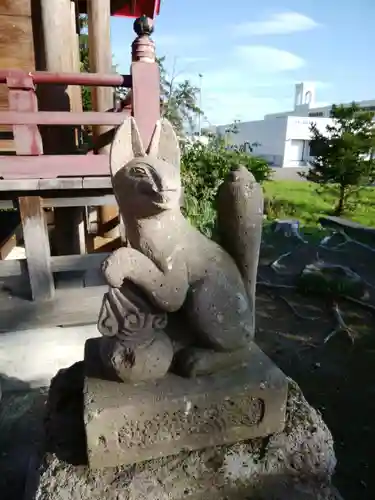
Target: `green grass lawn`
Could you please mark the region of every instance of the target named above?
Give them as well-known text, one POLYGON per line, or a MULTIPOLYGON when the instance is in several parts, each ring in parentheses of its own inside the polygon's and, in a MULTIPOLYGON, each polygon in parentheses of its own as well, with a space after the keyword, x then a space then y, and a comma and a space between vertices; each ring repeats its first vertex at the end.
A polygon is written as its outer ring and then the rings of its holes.
MULTIPOLYGON (((282 218, 294 218, 300 220, 303 225, 310 226, 316 225, 317 219, 322 215, 327 215, 331 213, 335 203, 335 196, 331 193, 318 194, 316 191, 316 185, 310 182, 290 181, 268 181, 264 183, 265 197, 271 200, 269 219, 282 218)), ((342 216, 367 226, 375 227, 375 188, 365 188, 353 201, 351 209, 342 216)))

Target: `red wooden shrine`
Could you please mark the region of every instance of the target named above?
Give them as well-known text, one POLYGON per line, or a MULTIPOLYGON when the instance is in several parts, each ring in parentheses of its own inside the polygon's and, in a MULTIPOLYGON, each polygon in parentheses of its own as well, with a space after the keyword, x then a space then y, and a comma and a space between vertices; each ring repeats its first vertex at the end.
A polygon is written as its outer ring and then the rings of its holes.
MULTIPOLYGON (((65 292, 55 288, 61 274, 74 272, 84 274, 91 270, 97 270, 104 257, 124 240, 124 228, 120 229, 120 238, 109 247, 93 248, 87 242, 97 223, 91 221, 92 207, 117 209, 111 188, 108 157, 105 148, 110 143, 114 128, 130 113, 137 121, 145 145, 149 143, 155 123, 160 118, 160 76, 153 43, 150 37, 152 19, 160 13, 160 0, 105 0, 109 14, 133 18, 146 17, 135 21, 135 39, 131 47, 132 57, 130 74, 124 75, 107 72, 84 73, 62 70, 54 71, 7 68, 0 70, 0 87, 6 88, 8 93, 8 110, 0 105, 0 130, 8 130, 11 126, 14 151, 6 151, 0 147, 0 209, 18 209, 20 217, 27 260, 0 260, 0 281, 17 278, 21 280, 22 290, 28 284, 31 298, 35 306, 48 300, 60 304, 65 292), (95 90, 123 87, 131 90, 120 107, 98 105, 101 111, 82 112, 76 104, 62 110, 60 99, 67 93, 56 93, 60 89, 73 89, 69 95, 73 96, 78 86, 88 86, 95 90), (80 129, 84 126, 92 126, 101 132, 95 134, 94 143, 87 151, 79 147, 64 148, 64 131, 80 129), (49 213, 54 213, 54 233, 58 230, 62 221, 70 221, 60 235, 68 251, 52 252, 49 223, 49 213), (45 95, 56 96, 46 106, 45 95), (76 247, 71 243, 79 235, 76 247)), ((87 321, 97 313, 103 291, 93 295, 93 289, 83 282, 81 299, 70 294, 70 312, 64 316, 64 325, 87 321), (90 300, 86 296, 90 289, 90 300)), ((94 33, 110 33, 101 17, 99 0, 90 0, 91 4, 75 0, 65 0, 80 13, 91 12, 94 33)), ((20 319, 31 306, 13 297, 14 312, 4 313, 0 296, 0 330, 8 330, 16 317, 20 319)), ((58 320, 50 318, 54 305, 41 306, 27 317, 34 318, 50 317, 42 324, 53 324, 58 320)), ((38 54, 35 30, 41 23, 33 24, 35 60, 48 60, 48 49, 43 57, 38 54)), ((53 0, 39 0, 43 9, 50 9, 51 17, 58 27, 59 19, 54 19, 51 7, 53 0)), ((5 14, 22 17, 23 12, 16 12, 19 2, 9 7, 14 10, 5 14)), ((94 47, 91 52, 98 66, 100 47, 94 47)), ((99 92, 93 101, 101 103, 99 92)), ((65 67, 69 67, 69 57, 65 57, 65 67)), ((50 46, 50 55, 57 49, 50 46)), ((29 9, 30 20, 35 14, 29 9)), ((31 0, 22 0, 25 6, 31 0)), ((29 318, 28 327, 33 324, 29 318)))

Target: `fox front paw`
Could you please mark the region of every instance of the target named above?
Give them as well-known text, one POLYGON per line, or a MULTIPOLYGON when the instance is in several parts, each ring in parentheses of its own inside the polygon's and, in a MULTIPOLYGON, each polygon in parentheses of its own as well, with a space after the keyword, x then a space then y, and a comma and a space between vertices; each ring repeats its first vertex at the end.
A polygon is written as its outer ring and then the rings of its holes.
POLYGON ((108 285, 114 288, 121 288, 124 280, 124 275, 123 264, 117 255, 112 254, 104 260, 101 267, 103 274, 108 285))

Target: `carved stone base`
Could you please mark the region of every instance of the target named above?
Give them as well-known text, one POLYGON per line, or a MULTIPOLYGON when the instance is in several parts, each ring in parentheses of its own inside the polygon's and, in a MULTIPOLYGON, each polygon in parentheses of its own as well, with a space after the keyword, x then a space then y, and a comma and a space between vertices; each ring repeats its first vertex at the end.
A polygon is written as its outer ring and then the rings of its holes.
POLYGON ((247 354, 247 362, 233 370, 195 379, 187 379, 171 374, 157 381, 137 383, 121 383, 86 377, 84 389, 84 415, 89 465, 94 468, 132 464, 175 454, 185 450, 191 450, 232 443, 281 431, 284 427, 288 384, 285 376, 256 345, 252 344, 247 354))
MULTIPOLYGON (((167 335, 162 331, 158 331, 150 342, 144 345, 128 345, 122 342, 116 337, 103 337, 95 339, 90 339, 99 344, 101 360, 108 370, 113 370, 116 374, 118 378, 126 383, 130 381, 134 382, 151 379, 157 379, 165 376, 171 365, 173 358, 173 346, 171 341, 167 335)), ((86 344, 86 354, 87 350, 88 341, 86 344)))
POLYGON ((251 500, 342 500, 331 482, 336 463, 332 437, 321 417, 307 402, 298 386, 289 380, 285 429, 266 438, 258 438, 231 445, 218 446, 190 452, 185 450, 171 457, 165 457, 138 464, 93 470, 87 466, 85 435, 82 419, 82 403, 83 369, 81 362, 66 370, 61 370, 52 381, 46 411, 46 448, 48 452, 42 457, 41 466, 30 471, 28 496, 24 500, 98 499, 115 500, 165 500, 251 500))

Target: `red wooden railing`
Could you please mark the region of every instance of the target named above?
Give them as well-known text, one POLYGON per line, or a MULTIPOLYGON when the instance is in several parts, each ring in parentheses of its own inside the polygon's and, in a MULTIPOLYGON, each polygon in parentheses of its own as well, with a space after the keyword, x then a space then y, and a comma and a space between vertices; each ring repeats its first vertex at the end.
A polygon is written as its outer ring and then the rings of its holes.
MULTIPOLYGON (((156 61, 154 44, 150 37, 152 30, 152 21, 143 19, 135 21, 134 28, 137 36, 132 45, 132 54, 131 75, 75 73, 27 72, 12 69, 0 70, 0 83, 7 85, 9 96, 9 111, 0 111, 0 125, 12 126, 16 156, 0 156, 0 179, 47 179, 64 177, 109 176, 109 161, 105 154, 69 154, 44 155, 43 146, 39 126, 44 126, 46 133, 45 139, 46 150, 64 152, 65 143, 69 147, 69 140, 65 141, 56 136, 52 127, 59 126, 85 126, 89 125, 118 126, 130 112, 135 117, 145 149, 149 145, 156 122, 160 117, 160 72, 156 61), (61 86, 79 85, 96 86, 126 87, 131 89, 125 103, 110 112, 39 111, 35 85, 50 85, 61 86)), ((99 150, 104 147, 103 139, 109 143, 111 139, 111 129, 96 139, 98 143, 95 148, 99 150)), ((63 103, 56 102, 56 109, 63 103)), ((65 99, 63 95, 55 100, 65 99)), ((62 137, 67 130, 62 129, 62 137)))
MULTIPOLYGON (((119 87, 121 86, 131 88, 132 84, 132 79, 131 75, 108 74, 94 73, 57 73, 41 71, 23 73, 27 76, 32 77, 34 84, 51 84, 76 85, 119 87)), ((6 83, 8 77, 13 73, 19 73, 19 70, 0 70, 0 83, 6 83)))
POLYGON ((0 125, 9 125, 13 126, 14 143, 17 156, 0 156, 0 179, 50 178, 70 176, 101 176, 108 175, 108 159, 101 155, 43 155, 43 146, 38 126, 65 125, 99 125, 118 126, 131 111, 130 107, 125 107, 119 112, 80 112, 58 111, 39 111, 35 89, 35 85, 42 84, 67 85, 85 85, 89 86, 132 87, 132 76, 128 75, 88 73, 66 73, 32 72, 26 73, 19 70, 0 70, 0 83, 5 83, 9 91, 9 111, 0 111, 0 125))

